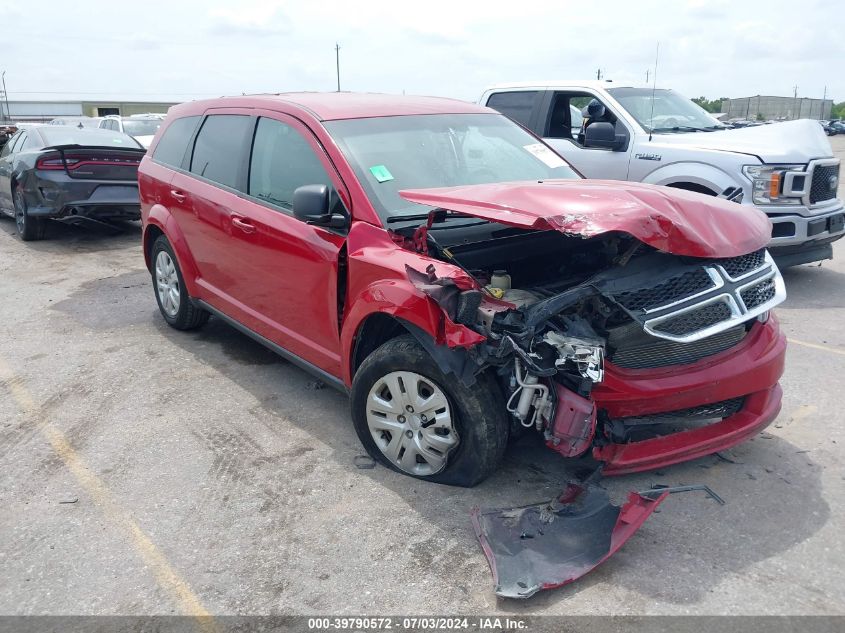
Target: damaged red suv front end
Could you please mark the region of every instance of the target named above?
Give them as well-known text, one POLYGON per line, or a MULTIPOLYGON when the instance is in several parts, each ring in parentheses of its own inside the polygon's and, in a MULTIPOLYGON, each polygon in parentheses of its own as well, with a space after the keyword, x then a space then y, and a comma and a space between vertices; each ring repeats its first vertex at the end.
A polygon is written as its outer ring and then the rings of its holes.
MULTIPOLYGON (((496 315, 486 321, 487 346, 512 346, 516 378, 509 410, 523 424, 543 432, 548 446, 568 458, 591 452, 610 476, 666 466, 726 449, 756 434, 776 418, 782 398, 778 380, 784 369, 785 341, 770 310, 786 297, 779 270, 764 248, 770 232, 763 214, 750 214, 733 203, 689 193, 627 183, 554 181, 531 183, 511 183, 401 192, 408 200, 525 229, 555 231, 584 243, 624 235, 632 239, 625 249, 615 248, 611 266, 557 293, 549 292, 525 302, 525 294, 518 295, 521 305, 502 310, 512 291, 506 288, 497 302, 482 295, 479 309, 496 315)), ((460 257, 461 245, 450 248, 450 255, 460 257)))

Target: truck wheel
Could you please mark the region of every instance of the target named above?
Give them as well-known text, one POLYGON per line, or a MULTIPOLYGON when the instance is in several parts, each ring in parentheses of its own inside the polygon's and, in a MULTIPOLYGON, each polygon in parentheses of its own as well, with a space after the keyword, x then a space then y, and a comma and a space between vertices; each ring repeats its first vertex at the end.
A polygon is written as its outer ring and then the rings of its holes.
POLYGON ((151 255, 152 267, 152 279, 155 291, 156 300, 161 313, 168 325, 179 330, 188 330, 197 328, 206 323, 209 317, 208 312, 196 306, 188 295, 181 272, 171 246, 165 236, 161 235, 154 242, 151 255))
POLYGON ((23 190, 20 185, 16 185, 13 198, 16 226, 19 237, 24 241, 34 241, 44 239, 46 232, 46 221, 42 218, 33 217, 29 215, 23 190))
POLYGON ((394 470, 423 480, 450 485, 471 487, 490 475, 499 465, 508 441, 508 419, 501 393, 492 377, 486 374, 478 375, 476 384, 470 389, 454 378, 445 376, 431 357, 410 334, 387 341, 364 360, 354 377, 351 396, 351 413, 356 433, 367 451, 374 459, 394 470))

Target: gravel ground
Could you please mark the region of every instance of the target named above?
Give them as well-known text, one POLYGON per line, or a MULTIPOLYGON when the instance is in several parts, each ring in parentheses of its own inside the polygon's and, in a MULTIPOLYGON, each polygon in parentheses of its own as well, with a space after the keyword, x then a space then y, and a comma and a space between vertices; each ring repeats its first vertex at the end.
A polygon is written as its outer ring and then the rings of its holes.
MULTIPOLYGON (((568 478, 567 465, 530 437, 510 447, 503 469, 474 490, 461 490, 418 482, 380 468, 360 470, 352 462, 363 452, 350 425, 346 399, 215 319, 195 334, 171 331, 158 315, 134 225, 117 237, 58 225, 47 241, 25 245, 15 237, 12 220, 0 219, 0 557, 0 614, 277 614, 353 613, 656 614, 845 614, 845 549, 840 530, 845 520, 844 419, 838 408, 845 360, 845 246, 840 241, 833 261, 786 271, 789 300, 777 313, 790 340, 783 412, 768 431, 730 452, 730 462, 713 456, 655 473, 605 480, 614 498, 652 484, 706 483, 728 501, 721 507, 697 492, 671 497, 616 556, 579 582, 522 602, 499 600, 493 594, 490 573, 468 520, 471 507, 511 506, 548 499, 568 478)), ((845 137, 832 138, 838 154, 845 159, 845 137)))

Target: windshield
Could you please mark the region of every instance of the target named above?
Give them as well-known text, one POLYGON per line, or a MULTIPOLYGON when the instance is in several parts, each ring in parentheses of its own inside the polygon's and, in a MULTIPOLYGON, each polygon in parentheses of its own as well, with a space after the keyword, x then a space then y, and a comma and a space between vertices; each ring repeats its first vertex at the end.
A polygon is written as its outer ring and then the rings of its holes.
POLYGON ((163 120, 157 119, 143 119, 139 120, 127 119, 122 120, 125 133, 134 136, 141 136, 154 135, 157 131, 163 122, 163 120))
POLYGON ((403 216, 424 214, 431 208, 404 200, 398 192, 405 189, 429 188, 513 181, 580 178, 564 160, 530 134, 504 116, 497 114, 435 114, 385 117, 328 121, 324 125, 341 148, 383 221, 397 221, 403 216))
POLYGON ((655 90, 644 88, 613 88, 607 90, 621 105, 647 132, 670 133, 701 131, 711 131, 725 127, 702 108, 687 98, 671 90, 660 89, 655 90), (652 93, 654 97, 652 107, 652 93))
POLYGON ((85 129, 63 126, 45 126, 38 129, 45 142, 45 146, 76 145, 110 147, 123 147, 136 149, 141 146, 135 140, 124 134, 107 130, 85 129))

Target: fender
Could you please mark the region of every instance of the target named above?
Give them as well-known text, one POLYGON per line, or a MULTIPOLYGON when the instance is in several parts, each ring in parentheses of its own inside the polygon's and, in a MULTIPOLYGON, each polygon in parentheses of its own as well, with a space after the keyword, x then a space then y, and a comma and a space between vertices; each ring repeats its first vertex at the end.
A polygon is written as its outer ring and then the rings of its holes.
POLYGON ((366 286, 351 302, 341 329, 341 350, 343 373, 341 377, 345 384, 351 385, 353 374, 352 365, 356 340, 366 319, 375 314, 386 314, 415 329, 408 330, 420 340, 422 334, 429 337, 433 344, 447 348, 463 348, 474 345, 484 340, 480 335, 464 326, 451 322, 435 302, 415 287, 410 281, 393 279, 375 282, 366 286))
POLYGON ((153 225, 163 232, 172 246, 186 286, 190 297, 200 298, 201 290, 196 282, 199 277, 199 272, 186 240, 174 216, 167 208, 160 204, 153 204, 146 218, 142 245, 145 260, 148 270, 152 271, 152 263, 149 257, 149 226, 153 225))
POLYGON ((715 194, 719 194, 729 187, 743 186, 739 183, 730 174, 709 164, 691 161, 683 161, 662 166, 648 174, 642 181, 643 183, 661 185, 670 185, 687 182, 697 184, 712 190, 715 194))

